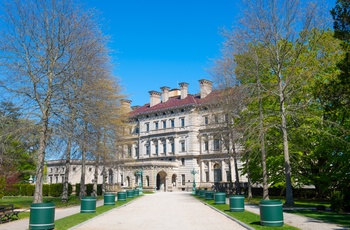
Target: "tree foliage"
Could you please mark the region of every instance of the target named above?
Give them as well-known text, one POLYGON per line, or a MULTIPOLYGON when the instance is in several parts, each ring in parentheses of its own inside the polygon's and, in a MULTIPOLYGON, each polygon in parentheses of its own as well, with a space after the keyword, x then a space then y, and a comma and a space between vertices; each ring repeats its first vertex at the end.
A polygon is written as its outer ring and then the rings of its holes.
MULTIPOLYGON (((286 188, 286 204, 293 205, 292 186, 296 187, 306 184, 314 184, 319 191, 331 188, 342 180, 338 175, 345 173, 342 169, 345 164, 341 165, 340 161, 348 162, 349 158, 344 153, 345 148, 335 149, 335 147, 348 146, 344 130, 337 122, 327 119, 327 106, 332 106, 329 100, 324 100, 320 95, 325 96, 326 85, 335 80, 339 70, 337 64, 344 54, 338 41, 332 38, 332 33, 323 25, 321 4, 293 1, 262 1, 246 1, 246 10, 238 26, 233 27, 232 31, 225 31, 226 42, 224 44, 222 61, 215 63, 223 70, 232 69, 239 85, 245 89, 248 96, 245 101, 245 106, 240 124, 244 133, 243 137, 247 160, 245 169, 249 174, 252 181, 286 188), (230 67, 223 67, 224 60, 228 60, 230 67), (335 176, 327 177, 326 173, 331 173, 335 176), (264 169, 264 162, 268 165, 264 169)), ((347 110, 345 106, 341 108, 347 110)))

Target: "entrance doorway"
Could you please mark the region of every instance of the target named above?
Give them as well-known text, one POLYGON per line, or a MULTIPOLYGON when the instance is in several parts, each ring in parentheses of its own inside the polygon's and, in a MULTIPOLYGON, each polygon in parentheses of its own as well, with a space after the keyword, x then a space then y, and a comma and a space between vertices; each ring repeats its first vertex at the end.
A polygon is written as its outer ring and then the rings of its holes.
POLYGON ((163 171, 162 171, 158 173, 157 176, 157 181, 156 188, 157 186, 157 191, 166 191, 166 178, 167 174, 163 171))

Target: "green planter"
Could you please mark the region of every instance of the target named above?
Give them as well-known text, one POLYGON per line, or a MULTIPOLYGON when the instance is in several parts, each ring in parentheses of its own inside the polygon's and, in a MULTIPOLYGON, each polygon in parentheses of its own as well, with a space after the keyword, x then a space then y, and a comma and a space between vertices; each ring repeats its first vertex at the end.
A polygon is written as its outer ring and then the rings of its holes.
POLYGON ((233 212, 243 212, 244 210, 244 196, 242 195, 234 195, 229 198, 230 207, 230 211, 233 212))
POLYGON ((115 205, 115 194, 109 193, 110 194, 105 193, 104 196, 104 205, 115 205))
POLYGON ((214 198, 214 191, 210 190, 209 190, 205 192, 205 200, 213 200, 214 198))
POLYGON ((197 188, 195 192, 195 195, 199 196, 200 189, 197 188))
POLYGON ((30 205, 30 212, 29 229, 54 229, 55 206, 55 205, 52 203, 35 203, 30 205))
POLYGON ((127 194, 127 198, 133 198, 134 196, 134 190, 127 190, 126 193, 127 194))
POLYGON ((96 198, 94 197, 82 197, 81 202, 81 213, 95 213, 96 211, 96 198))
POLYGON ((117 195, 117 201, 126 201, 127 196, 126 192, 118 192, 117 195))
POLYGON ((215 193, 214 196, 214 203, 217 204, 226 204, 226 193, 215 193))
POLYGON ((139 196, 139 189, 134 189, 134 194, 135 198, 137 196, 139 196))
POLYGON ((201 198, 205 198, 205 194, 206 190, 201 190, 199 191, 199 195, 201 198))
POLYGON ((264 226, 283 226, 284 222, 283 221, 283 215, 282 202, 279 200, 263 200, 259 202, 260 212, 260 224, 264 226))

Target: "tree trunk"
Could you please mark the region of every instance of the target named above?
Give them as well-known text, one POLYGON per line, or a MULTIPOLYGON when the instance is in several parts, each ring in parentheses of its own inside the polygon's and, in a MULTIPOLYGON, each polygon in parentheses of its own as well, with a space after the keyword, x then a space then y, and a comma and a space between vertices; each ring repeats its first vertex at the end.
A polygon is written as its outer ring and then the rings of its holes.
POLYGON ((268 181, 267 171, 266 162, 266 158, 265 139, 265 132, 263 124, 263 110, 262 99, 260 93, 260 83, 258 80, 259 86, 259 93, 258 97, 259 109, 260 135, 259 139, 260 137, 261 156, 262 160, 261 165, 262 165, 263 181, 263 199, 265 200, 269 200, 268 181))
POLYGON ((234 152, 235 155, 234 156, 233 158, 234 160, 235 172, 235 178, 236 194, 239 195, 241 194, 241 190, 239 176, 238 166, 236 152, 235 154, 235 149, 234 152))
POLYGON ((253 197, 252 194, 252 189, 250 177, 250 173, 249 162, 249 156, 247 156, 246 165, 247 171, 248 187, 248 191, 247 198, 250 199, 253 197))
POLYGON ((44 161, 45 163, 45 153, 47 142, 48 122, 48 115, 49 109, 46 109, 43 115, 43 120, 42 118, 43 123, 40 134, 40 139, 38 152, 37 156, 36 173, 35 189, 34 194, 34 199, 33 203, 42 203, 43 201, 42 189, 43 185, 44 161))
POLYGON ((88 130, 87 123, 85 123, 83 133, 84 138, 82 145, 82 165, 81 172, 80 189, 80 193, 79 195, 80 199, 84 196, 86 196, 85 176, 86 164, 86 154, 87 136, 87 132, 88 130))
POLYGON ((281 121, 281 125, 283 141, 283 148, 285 164, 286 184, 286 200, 285 204, 289 206, 290 206, 294 205, 293 194, 292 186, 291 181, 291 170, 289 152, 288 140, 287 125, 285 107, 284 100, 285 102, 285 97, 283 93, 283 83, 280 79, 279 85, 280 95, 280 105, 281 121))
POLYGON ((66 202, 68 201, 68 197, 69 181, 70 162, 71 152, 71 137, 69 137, 67 143, 66 151, 65 156, 66 156, 65 171, 65 176, 63 186, 63 191, 62 195, 61 202, 66 202))
POLYGON ((95 165, 94 179, 93 184, 93 192, 91 196, 97 197, 97 193, 98 181, 98 172, 99 160, 99 156, 96 156, 95 165))

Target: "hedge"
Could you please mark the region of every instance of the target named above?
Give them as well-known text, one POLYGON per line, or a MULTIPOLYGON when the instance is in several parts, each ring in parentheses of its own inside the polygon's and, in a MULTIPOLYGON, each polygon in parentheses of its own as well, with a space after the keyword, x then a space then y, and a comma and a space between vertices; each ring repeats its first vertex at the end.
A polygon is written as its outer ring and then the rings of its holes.
MULTIPOLYGON (((3 193, 3 196, 34 196, 35 185, 31 184, 15 184, 10 186, 6 186, 3 193)), ((57 184, 44 184, 43 187, 43 196, 45 196, 60 197, 63 192, 63 185, 64 184, 61 183, 57 184)), ((68 190, 68 194, 69 196, 72 192, 72 186, 73 185, 69 184, 68 190)), ((0 198, 2 197, 0 191, 0 198)))
MULTIPOLYGON (((93 190, 93 184, 85 184, 86 188, 86 195, 89 196, 92 194, 93 190)), ((97 187, 97 194, 98 196, 102 195, 102 184, 98 184, 97 187)), ((80 192, 80 184, 76 184, 76 195, 79 196, 80 192)))

